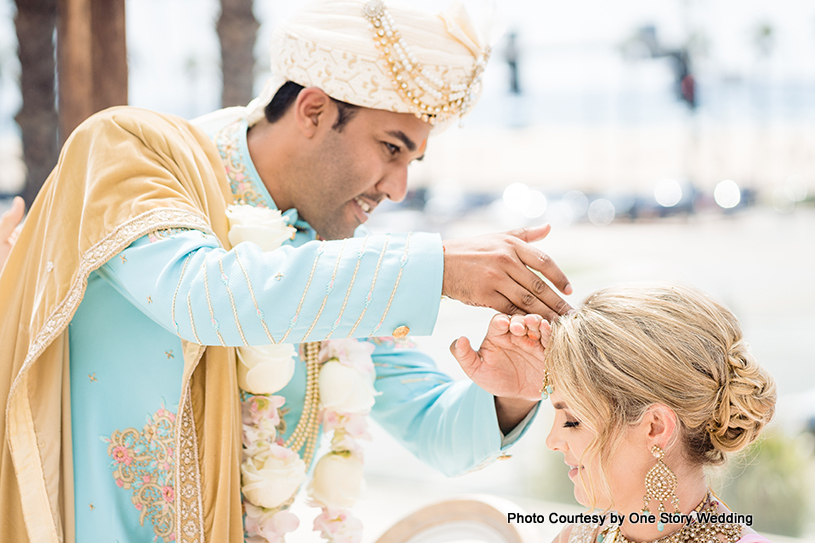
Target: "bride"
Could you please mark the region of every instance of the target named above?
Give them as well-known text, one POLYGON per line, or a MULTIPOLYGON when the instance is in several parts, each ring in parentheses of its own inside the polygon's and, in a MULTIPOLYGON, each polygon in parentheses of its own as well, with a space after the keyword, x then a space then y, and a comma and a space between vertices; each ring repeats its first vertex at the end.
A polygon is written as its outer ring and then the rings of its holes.
POLYGON ((590 296, 579 310, 541 328, 546 346, 543 396, 550 399, 555 410, 555 421, 546 441, 548 448, 563 453, 578 503, 603 511, 593 524, 569 525, 556 537, 556 543, 702 542, 713 541, 748 543, 767 542, 746 524, 752 524, 752 516, 732 513, 709 489, 704 468, 724 463, 728 453, 739 451, 755 440, 773 415, 776 396, 774 381, 747 350, 739 324, 730 311, 693 288, 678 286, 629 286, 604 289, 590 296))

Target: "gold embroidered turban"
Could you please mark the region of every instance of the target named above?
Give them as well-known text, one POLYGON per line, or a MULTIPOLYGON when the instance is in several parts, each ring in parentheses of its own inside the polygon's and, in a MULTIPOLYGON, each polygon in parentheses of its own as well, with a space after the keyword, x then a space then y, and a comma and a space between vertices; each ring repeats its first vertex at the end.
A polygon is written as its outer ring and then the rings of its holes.
POLYGON ((477 100, 481 91, 481 76, 491 50, 461 3, 454 3, 446 13, 434 15, 408 7, 376 0, 324 0, 313 4, 276 27, 272 35, 271 56, 272 76, 260 96, 249 104, 247 112, 250 126, 263 118, 263 110, 280 87, 288 80, 307 87, 315 85, 335 99, 360 106, 413 114, 436 126, 466 115, 477 100))

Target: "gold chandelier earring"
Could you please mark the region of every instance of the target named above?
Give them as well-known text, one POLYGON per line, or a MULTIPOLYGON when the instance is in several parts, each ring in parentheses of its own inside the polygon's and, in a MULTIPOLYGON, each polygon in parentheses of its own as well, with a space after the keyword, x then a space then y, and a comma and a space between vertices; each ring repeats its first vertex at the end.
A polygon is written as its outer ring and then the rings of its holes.
POLYGON ((542 388, 540 390, 542 400, 547 400, 552 393, 554 389, 550 382, 548 370, 544 366, 544 376, 542 384, 542 388))
MULTIPOLYGON (((665 453, 663 449, 656 444, 651 448, 651 452, 657 460, 656 465, 649 470, 645 478, 645 483, 646 493, 644 497, 644 504, 642 513, 648 514, 650 502, 654 499, 658 504, 658 513, 666 513, 665 504, 670 498, 675 513, 680 513, 679 506, 679 500, 676 495, 677 483, 677 479, 674 473, 663 461, 665 453)), ((659 531, 664 531, 664 523, 660 521, 656 525, 659 531)))

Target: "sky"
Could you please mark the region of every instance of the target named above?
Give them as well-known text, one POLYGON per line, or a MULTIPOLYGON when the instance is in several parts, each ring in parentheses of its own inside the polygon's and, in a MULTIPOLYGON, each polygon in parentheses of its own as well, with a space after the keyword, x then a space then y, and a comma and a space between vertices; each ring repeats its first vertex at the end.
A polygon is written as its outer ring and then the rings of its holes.
MULTIPOLYGON (((678 47, 692 34, 703 36, 704 52, 697 63, 700 74, 712 78, 741 79, 760 76, 779 81, 815 83, 815 2, 804 0, 578 0, 565 2, 549 0, 495 0, 495 28, 517 30, 522 53, 521 64, 523 81, 530 90, 580 92, 588 89, 618 92, 630 84, 632 73, 638 74, 635 84, 641 88, 663 89, 671 83, 671 72, 665 61, 644 69, 626 64, 619 47, 645 25, 655 25, 660 42, 667 47, 678 47), (768 24, 775 28, 771 60, 761 59, 754 40, 758 27, 768 24)), ((220 9, 217 0, 128 0, 126 4, 130 75, 130 103, 191 117, 217 108, 220 93, 218 44, 214 26, 220 9)), ((0 131, 6 129, 21 100, 15 82, 20 69, 17 62, 12 0, 0 0, 0 131)), ((306 3, 300 0, 289 2, 271 1, 255 3, 256 17, 262 22, 256 51, 259 58, 257 88, 261 88, 267 63, 269 35, 274 24, 306 3)), ((492 70, 487 71, 487 88, 504 88, 505 70, 500 60, 503 40, 497 41, 492 70)), ((488 13, 487 2, 473 0, 464 3, 475 13, 488 13)), ((437 11, 439 1, 414 0, 410 3, 437 11)))

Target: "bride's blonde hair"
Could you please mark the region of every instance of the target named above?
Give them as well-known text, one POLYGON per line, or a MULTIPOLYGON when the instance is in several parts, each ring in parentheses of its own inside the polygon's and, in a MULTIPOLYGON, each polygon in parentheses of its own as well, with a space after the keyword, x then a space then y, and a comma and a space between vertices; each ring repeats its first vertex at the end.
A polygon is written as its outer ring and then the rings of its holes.
MULTIPOLYGON (((576 312, 563 316, 554 323, 545 361, 553 385, 572 411, 597 433, 580 461, 599 458, 600 486, 611 499, 607 475, 611 456, 622 438, 626 426, 637 423, 652 404, 664 404, 673 410, 679 422, 679 435, 684 455, 691 464, 703 466, 723 464, 726 453, 738 451, 754 441, 774 413, 776 392, 774 380, 755 360, 744 342, 738 321, 730 311, 700 291, 684 285, 631 285, 603 289, 589 296, 576 312)), ((592 503, 596 503, 595 482, 590 480, 584 485, 592 503)))

